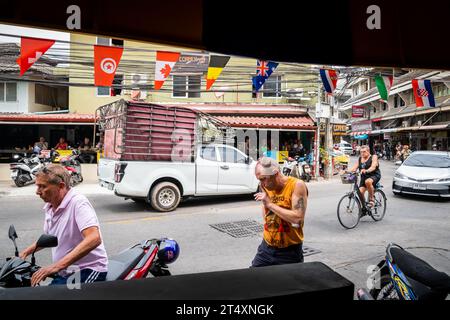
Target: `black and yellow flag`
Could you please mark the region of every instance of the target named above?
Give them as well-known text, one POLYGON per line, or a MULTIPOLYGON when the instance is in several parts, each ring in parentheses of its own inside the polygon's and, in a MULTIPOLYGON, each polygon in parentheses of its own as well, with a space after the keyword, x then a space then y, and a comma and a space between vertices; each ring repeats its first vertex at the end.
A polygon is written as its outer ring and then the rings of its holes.
POLYGON ((230 58, 229 56, 210 55, 210 60, 207 75, 207 81, 206 90, 209 90, 215 81, 217 79, 228 62, 230 58))

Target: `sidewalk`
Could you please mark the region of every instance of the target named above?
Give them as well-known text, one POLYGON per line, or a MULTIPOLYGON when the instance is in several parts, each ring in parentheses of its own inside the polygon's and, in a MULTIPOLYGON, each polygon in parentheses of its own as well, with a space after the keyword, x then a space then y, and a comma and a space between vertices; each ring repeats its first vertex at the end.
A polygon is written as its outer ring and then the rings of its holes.
MULTIPOLYGON (((31 184, 23 187, 19 187, 15 186, 14 182, 12 181, 0 181, 0 197, 13 197, 36 196, 36 188, 35 184, 31 184)), ((89 182, 83 182, 73 188, 81 194, 87 195, 100 194, 104 194, 113 195, 113 191, 107 189, 99 186, 98 182, 87 181, 89 182)))

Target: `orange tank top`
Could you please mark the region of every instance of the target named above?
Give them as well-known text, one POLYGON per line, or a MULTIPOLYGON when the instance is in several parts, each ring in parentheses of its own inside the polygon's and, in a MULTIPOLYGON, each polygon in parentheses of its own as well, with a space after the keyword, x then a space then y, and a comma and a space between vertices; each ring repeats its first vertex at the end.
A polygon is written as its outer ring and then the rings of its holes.
MULTIPOLYGON (((265 220, 263 236, 268 245, 279 248, 283 248, 297 244, 302 243, 304 238, 303 233, 303 222, 299 225, 294 225, 281 219, 280 217, 265 207, 265 220)), ((281 207, 288 209, 292 209, 292 195, 298 179, 292 177, 288 177, 288 181, 280 194, 273 191, 265 190, 272 202, 281 207)))

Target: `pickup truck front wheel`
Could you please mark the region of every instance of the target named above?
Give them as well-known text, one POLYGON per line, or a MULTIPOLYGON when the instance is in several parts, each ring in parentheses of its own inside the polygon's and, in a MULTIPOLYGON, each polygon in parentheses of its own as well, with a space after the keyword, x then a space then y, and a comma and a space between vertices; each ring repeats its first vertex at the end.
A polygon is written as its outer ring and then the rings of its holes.
POLYGON ((151 191, 150 199, 151 201, 151 205, 155 210, 165 212, 174 210, 179 205, 181 198, 180 190, 176 185, 170 182, 161 182, 154 187, 151 191))

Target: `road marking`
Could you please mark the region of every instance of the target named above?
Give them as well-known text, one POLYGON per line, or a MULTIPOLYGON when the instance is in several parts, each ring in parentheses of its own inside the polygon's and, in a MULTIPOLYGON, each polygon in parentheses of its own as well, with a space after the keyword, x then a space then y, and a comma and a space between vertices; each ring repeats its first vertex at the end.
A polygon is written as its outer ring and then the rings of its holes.
POLYGON ((161 217, 149 217, 147 218, 130 219, 124 220, 119 220, 106 222, 106 224, 126 224, 135 222, 140 221, 158 220, 160 220, 163 218, 161 217))

